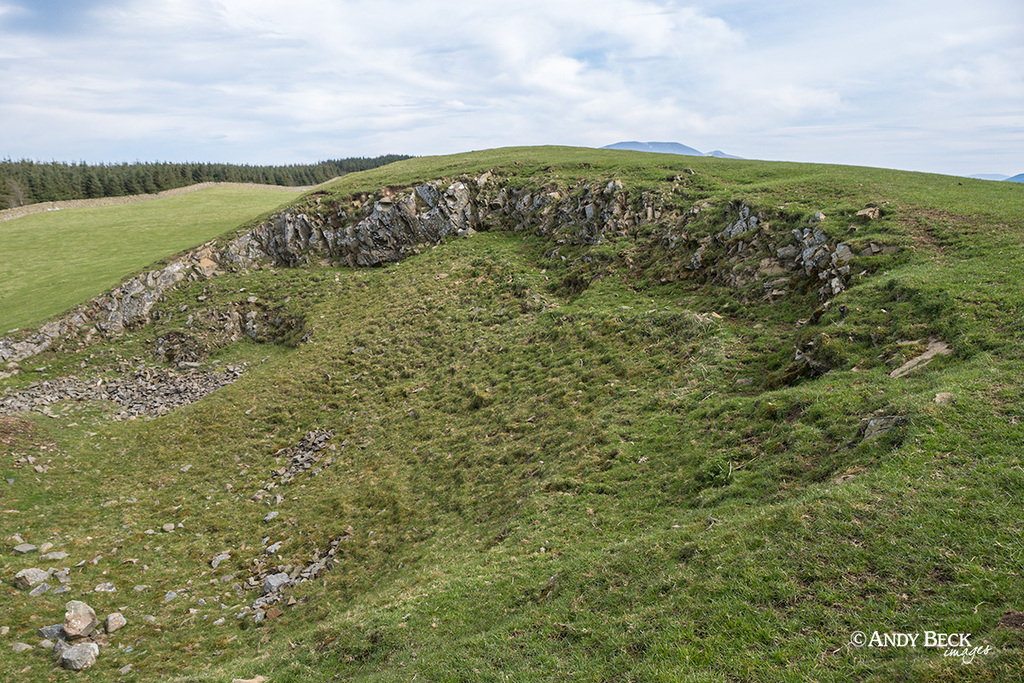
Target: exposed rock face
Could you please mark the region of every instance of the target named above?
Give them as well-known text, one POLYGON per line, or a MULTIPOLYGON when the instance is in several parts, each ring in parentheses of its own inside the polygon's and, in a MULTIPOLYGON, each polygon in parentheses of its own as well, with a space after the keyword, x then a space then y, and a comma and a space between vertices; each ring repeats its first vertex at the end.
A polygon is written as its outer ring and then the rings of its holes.
POLYGON ((473 226, 473 209, 469 189, 463 182, 458 181, 445 188, 442 182, 427 183, 412 190, 407 194, 387 194, 374 204, 366 217, 353 223, 343 208, 327 215, 282 213, 229 246, 221 257, 234 265, 247 265, 264 258, 281 265, 294 266, 305 262, 312 254, 343 259, 351 266, 373 266, 397 261, 414 251, 419 245, 435 243, 473 226))
POLYGON ((196 280, 212 276, 217 272, 208 268, 215 250, 211 244, 200 247, 161 269, 149 272, 131 279, 108 293, 92 300, 60 320, 48 323, 22 340, 0 339, 0 362, 20 361, 38 354, 50 348, 55 341, 84 330, 87 339, 97 332, 109 333, 121 331, 133 325, 146 322, 153 306, 167 290, 184 280, 196 280))
MULTIPOLYGON (((286 211, 222 246, 205 244, 164 267, 133 278, 111 292, 84 305, 63 318, 18 339, 0 339, 0 363, 18 362, 48 349, 58 339, 77 334, 87 342, 93 335, 115 333, 150 320, 154 306, 169 289, 181 283, 208 279, 227 271, 266 265, 297 266, 312 258, 328 258, 359 268, 395 262, 445 238, 491 228, 532 232, 549 238, 556 244, 597 244, 610 234, 634 234, 639 226, 658 221, 664 247, 681 254, 681 271, 699 272, 734 287, 745 287, 758 280, 764 285, 762 296, 772 298, 786 294, 795 278, 817 280, 819 297, 825 300, 845 289, 849 281, 849 261, 854 255, 849 244, 835 243, 816 225, 795 231, 785 245, 768 229, 770 220, 750 206, 739 203, 725 228, 698 238, 687 235, 687 226, 709 205, 700 201, 687 212, 665 210, 663 196, 649 192, 633 196, 617 182, 578 185, 568 197, 553 189, 502 187, 486 173, 475 180, 434 181, 404 191, 384 190, 378 198, 286 211), (753 266, 738 267, 735 262, 756 255, 753 266)), ((260 311, 230 311, 218 324, 226 325, 232 335, 260 336, 260 311)), ((191 351, 181 340, 162 340, 163 356, 173 360, 189 360, 191 351)), ((874 244, 860 255, 879 253, 884 249, 874 244)))

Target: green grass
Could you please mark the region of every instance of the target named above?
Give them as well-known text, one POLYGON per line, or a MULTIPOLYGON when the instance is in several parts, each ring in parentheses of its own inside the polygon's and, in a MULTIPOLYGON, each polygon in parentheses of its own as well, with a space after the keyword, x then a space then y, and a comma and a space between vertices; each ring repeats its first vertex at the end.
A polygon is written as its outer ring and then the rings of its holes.
POLYGON ((37 214, 0 224, 0 334, 12 329, 35 325, 113 287, 123 278, 159 260, 213 238, 275 208, 293 201, 301 193, 259 188, 218 187, 133 204, 71 209, 37 214))
MULTIPOLYGON (((636 191, 660 188, 666 203, 713 202, 708 221, 690 229, 713 231, 734 198, 765 210, 779 239, 820 209, 829 234, 902 247, 898 253, 855 260, 863 275, 814 318, 815 297, 799 293, 773 304, 706 279, 668 277, 680 256, 663 247, 659 225, 592 246, 553 245, 539 236, 496 229, 448 242, 394 266, 357 272, 320 265, 234 274, 179 289, 163 305, 159 324, 93 347, 58 349, 37 358, 42 368, 4 381, 12 389, 69 372, 96 379, 121 363, 153 362, 154 339, 172 332, 188 335, 208 353, 207 366, 249 362, 245 377, 200 402, 156 420, 115 423, 101 418, 103 406, 69 404, 17 424, 35 430, 0 446, 0 482, 0 537, 17 532, 35 544, 48 540, 72 554, 73 580, 71 594, 32 598, 5 583, 0 594, 8 641, 35 643, 34 629, 60 620, 65 599, 83 598, 103 614, 123 606, 129 622, 80 681, 107 680, 128 663, 134 670, 121 680, 219 681, 265 675, 274 683, 341 680, 690 681, 1013 680, 1024 665, 1024 634, 996 625, 1007 609, 1024 611, 1022 574, 1022 306, 1024 191, 996 184, 876 170, 545 148, 413 160, 342 179, 327 196, 346 202, 384 186, 487 170, 511 185, 576 192, 578 181, 617 178, 636 191), (256 593, 239 596, 221 576, 243 580, 267 540, 285 542, 272 564, 298 564, 351 527, 333 569, 292 591, 297 603, 257 627, 233 617, 256 593), (244 305, 249 296, 303 320, 311 341, 298 347, 226 341, 187 322, 244 305), (282 487, 278 519, 262 522, 269 507, 248 501, 283 463, 275 454, 311 429, 333 429, 333 464, 282 487), (968 633, 991 653, 964 664, 936 649, 852 648, 852 631, 968 633), (897 381, 888 374, 922 347, 903 343, 935 334, 956 351, 897 381), (797 345, 829 359, 830 370, 816 378, 782 381, 797 345), (905 416, 901 429, 865 444, 856 437, 861 419, 877 414, 905 416), (860 223, 852 214, 872 201, 886 207, 882 221, 860 223), (117 594, 84 592, 104 580, 116 583, 117 594), (233 558, 213 571, 208 559, 229 548, 233 558), (172 534, 145 534, 168 521, 184 525, 172 534), (15 459, 27 455, 50 468, 41 474, 15 459), (937 392, 953 393, 952 405, 934 403, 937 392)), ((32 682, 59 676, 43 651, 15 654, 0 646, 0 669, 32 682)), ((39 561, 9 554, 2 557, 4 579, 39 561)))

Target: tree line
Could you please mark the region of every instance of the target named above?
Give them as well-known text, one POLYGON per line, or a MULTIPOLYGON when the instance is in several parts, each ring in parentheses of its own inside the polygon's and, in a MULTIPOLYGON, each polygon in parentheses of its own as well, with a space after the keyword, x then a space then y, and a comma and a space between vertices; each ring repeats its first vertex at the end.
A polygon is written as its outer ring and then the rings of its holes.
POLYGON ((289 186, 314 185, 347 173, 369 169, 411 157, 404 155, 384 155, 373 158, 360 157, 321 161, 317 163, 276 166, 239 165, 218 163, 193 163, 145 162, 92 165, 85 163, 18 161, 7 159, 0 161, 0 209, 41 202, 153 193, 204 182, 237 182, 289 186))

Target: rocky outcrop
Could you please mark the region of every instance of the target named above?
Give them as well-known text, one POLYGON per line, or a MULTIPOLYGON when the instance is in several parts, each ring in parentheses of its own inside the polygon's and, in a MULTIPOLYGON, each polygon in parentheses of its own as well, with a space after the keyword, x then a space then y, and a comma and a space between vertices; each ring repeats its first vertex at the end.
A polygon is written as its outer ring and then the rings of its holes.
POLYGON ((701 201, 686 211, 665 209, 665 196, 656 192, 630 193, 616 179, 603 183, 581 183, 573 188, 515 188, 503 185, 488 173, 475 179, 429 182, 407 190, 384 189, 375 199, 364 195, 347 202, 323 203, 285 211, 222 245, 207 243, 159 269, 133 277, 109 293, 19 339, 0 339, 0 363, 21 361, 48 349, 60 338, 77 335, 86 340, 97 334, 110 335, 149 321, 155 305, 168 290, 182 283, 212 278, 227 271, 268 265, 298 266, 313 258, 326 259, 353 267, 368 267, 398 261, 448 237, 472 235, 478 228, 529 231, 549 238, 557 246, 567 244, 594 245, 611 235, 637 235, 639 226, 654 225, 664 247, 680 257, 679 277, 695 271, 733 287, 746 287, 757 281, 768 299, 785 295, 796 280, 816 282, 820 298, 827 299, 847 287, 852 247, 832 240, 816 225, 793 231, 792 239, 772 233, 772 219, 746 204, 736 203, 725 227, 701 233, 691 226, 707 228, 704 216, 710 205, 701 201))
POLYGON ((222 259, 236 265, 247 265, 261 259, 267 259, 276 264, 288 266, 299 265, 316 256, 340 259, 352 267, 374 266, 399 261, 425 244, 434 244, 445 238, 473 229, 474 213, 469 189, 465 183, 458 181, 447 186, 440 182, 427 183, 404 193, 387 192, 370 206, 363 217, 354 219, 341 206, 325 214, 284 212, 233 243, 222 253, 222 259))
POLYGON ((58 339, 78 334, 88 339, 97 334, 112 334, 149 321, 152 308, 168 290, 182 282, 208 279, 231 269, 247 268, 264 264, 296 266, 315 256, 339 259, 352 266, 372 266, 399 260, 425 244, 433 244, 448 236, 472 231, 473 211, 469 189, 464 183, 426 183, 405 194, 390 193, 373 203, 365 216, 354 220, 342 209, 324 215, 287 211, 220 247, 209 243, 189 252, 163 267, 131 278, 107 294, 96 298, 59 320, 48 323, 35 332, 18 339, 0 339, 0 363, 18 362, 48 350, 58 339))
POLYGON ((59 339, 73 335, 82 335, 87 340, 97 333, 108 334, 120 332, 134 325, 148 322, 151 309, 169 289, 184 281, 206 279, 222 272, 213 258, 216 254, 213 244, 205 244, 162 268, 133 277, 107 293, 79 307, 60 320, 50 322, 21 339, 0 339, 0 362, 7 363, 20 361, 46 351, 59 339))

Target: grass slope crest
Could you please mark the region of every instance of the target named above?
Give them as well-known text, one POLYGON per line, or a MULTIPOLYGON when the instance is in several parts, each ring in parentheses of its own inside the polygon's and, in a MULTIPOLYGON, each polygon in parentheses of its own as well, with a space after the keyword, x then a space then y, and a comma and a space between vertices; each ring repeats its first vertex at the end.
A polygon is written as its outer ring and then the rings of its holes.
POLYGON ((138 680, 425 680, 575 677, 582 680, 1010 680, 1021 668, 1019 552, 1021 329, 1018 254, 1024 234, 1024 206, 1017 186, 876 170, 557 148, 522 148, 407 161, 352 176, 203 246, 205 264, 187 252, 188 274, 160 292, 141 319, 114 331, 90 322, 59 337, 3 380, 7 399, 33 392, 38 403, 0 418, 4 541, 64 551, 68 591, 32 594, 10 583, 25 568, 50 569, 38 552, 3 555, 4 636, 33 650, 0 649, 0 666, 28 681, 59 675, 35 631, 60 619, 69 598, 126 619, 81 680, 107 679, 121 669, 138 680), (228 371, 230 383, 171 411, 132 412, 149 394, 118 391, 126 380, 157 394, 188 376, 228 371), (932 647, 873 647, 875 634, 970 633, 973 655, 932 647), (111 387, 104 398, 59 396, 72 379, 83 387, 111 387))

